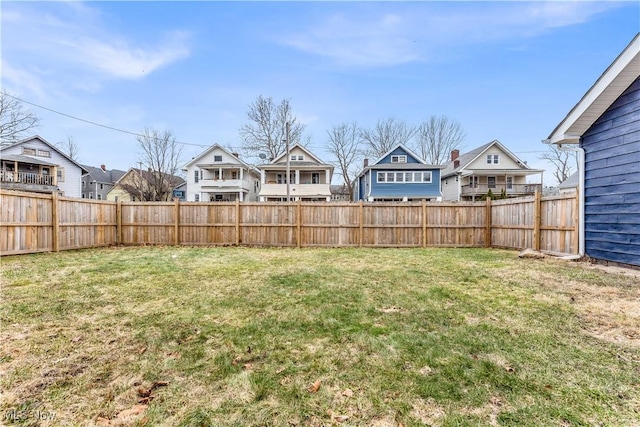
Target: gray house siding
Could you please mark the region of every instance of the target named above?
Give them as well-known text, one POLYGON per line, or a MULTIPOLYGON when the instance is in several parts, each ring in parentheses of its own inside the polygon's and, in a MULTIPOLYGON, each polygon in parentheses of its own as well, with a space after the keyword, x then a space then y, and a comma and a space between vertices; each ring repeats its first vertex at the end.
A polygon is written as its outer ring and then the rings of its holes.
POLYGON ((581 138, 581 146, 585 151, 585 251, 588 256, 598 259, 640 266, 640 78, 636 78, 626 91, 606 110, 581 138))

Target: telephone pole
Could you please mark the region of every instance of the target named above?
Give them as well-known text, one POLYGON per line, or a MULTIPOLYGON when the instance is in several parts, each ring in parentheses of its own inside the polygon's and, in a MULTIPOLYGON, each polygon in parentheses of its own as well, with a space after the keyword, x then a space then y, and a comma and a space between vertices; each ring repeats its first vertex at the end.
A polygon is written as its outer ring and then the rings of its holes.
POLYGON ((286 121, 286 186, 287 202, 290 202, 290 155, 289 151, 290 145, 290 123, 286 121))

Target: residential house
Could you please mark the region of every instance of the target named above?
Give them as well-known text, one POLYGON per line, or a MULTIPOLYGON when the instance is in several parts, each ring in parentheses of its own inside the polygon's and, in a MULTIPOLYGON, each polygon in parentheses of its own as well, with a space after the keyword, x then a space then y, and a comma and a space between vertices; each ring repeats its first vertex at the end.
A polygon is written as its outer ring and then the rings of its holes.
POLYGON ((291 200, 318 201, 331 201, 330 185, 334 167, 325 163, 303 146, 296 144, 289 151, 282 154, 267 164, 260 166, 261 176, 261 186, 259 194, 260 201, 287 201, 287 196, 291 200), (287 184, 287 156, 289 160, 289 179, 287 184))
POLYGON ((530 195, 542 190, 542 180, 543 170, 532 169, 497 140, 494 140, 462 155, 457 149, 452 151, 450 161, 446 163, 441 176, 443 197, 445 201, 473 201, 485 198, 489 193, 496 196, 516 197, 530 195), (540 175, 540 183, 527 183, 528 178, 533 175, 540 175))
POLYGON ((112 189, 107 194, 106 199, 112 201, 169 201, 173 199, 173 193, 176 188, 184 184, 184 179, 175 175, 167 175, 162 178, 162 194, 158 194, 157 187, 153 184, 158 177, 157 173, 150 170, 143 170, 135 168, 130 168, 114 185, 112 189))
POLYGON ((366 158, 363 169, 355 180, 356 184, 354 195, 354 200, 377 201, 416 201, 420 200, 437 201, 442 200, 440 177, 442 166, 438 165, 430 165, 402 144, 398 144, 370 165, 366 158))
POLYGON ((640 267, 640 34, 638 34, 597 80, 574 107, 543 142, 557 145, 561 149, 578 151, 579 238, 579 255, 596 259, 640 267))
POLYGON ((115 169, 111 170, 106 169, 105 164, 98 167, 83 165, 83 166, 89 173, 82 176, 82 192, 81 197, 87 199, 106 200, 108 192, 113 188, 115 184, 126 172, 124 171, 115 169))
POLYGON ((237 153, 230 152, 218 144, 214 144, 189 162, 181 169, 187 173, 187 183, 186 200, 206 202, 213 201, 257 201, 257 196, 259 189, 259 171, 254 167, 242 161, 237 153))
POLYGON ((559 194, 575 194, 578 186, 579 176, 578 172, 575 172, 562 182, 558 186, 558 190, 559 194))
POLYGON ((353 200, 350 196, 350 187, 346 184, 342 184, 338 185, 330 185, 331 201, 344 202, 349 202, 353 200))
POLYGON ((32 192, 49 193, 57 192, 67 197, 81 197, 81 177, 88 172, 85 168, 56 147, 38 135, 13 143, 3 144, 0 148, 0 188, 32 192))

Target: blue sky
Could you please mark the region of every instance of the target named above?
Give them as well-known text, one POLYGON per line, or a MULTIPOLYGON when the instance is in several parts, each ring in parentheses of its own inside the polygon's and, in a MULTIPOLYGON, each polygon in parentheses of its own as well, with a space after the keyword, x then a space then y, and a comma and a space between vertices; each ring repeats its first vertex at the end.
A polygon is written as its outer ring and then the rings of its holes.
MULTIPOLYGON (((333 159, 325 150, 328 129, 339 123, 357 121, 362 127, 372 127, 379 118, 393 117, 416 125, 431 115, 446 115, 460 122, 467 134, 462 153, 497 139, 533 167, 547 169, 551 167, 539 158, 546 147, 541 143, 640 30, 640 2, 131 2, 1 2, 2 41, 1 87, 26 101, 96 123, 133 132, 149 128, 172 131, 184 145, 185 162, 214 142, 231 148, 240 146, 238 130, 246 121, 247 106, 260 95, 278 100, 289 97, 298 120, 307 125, 312 150, 327 162, 333 159)), ((53 144, 72 137, 78 146, 80 163, 123 170, 136 165, 139 157, 135 136, 88 124, 32 106, 26 107, 43 119, 37 133, 53 144)), ((553 184, 551 171, 545 174, 545 184, 553 184)))

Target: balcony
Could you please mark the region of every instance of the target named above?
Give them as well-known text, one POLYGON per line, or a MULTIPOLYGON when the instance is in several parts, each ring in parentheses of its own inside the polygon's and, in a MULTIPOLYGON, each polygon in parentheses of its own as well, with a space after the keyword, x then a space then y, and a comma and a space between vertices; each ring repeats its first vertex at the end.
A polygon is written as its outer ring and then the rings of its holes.
MULTIPOLYGON (((331 197, 330 184, 290 184, 290 197, 311 197, 315 196, 326 197, 331 197)), ((261 185, 260 196, 286 196, 286 184, 280 184, 269 183, 261 185)))
POLYGON ((465 185, 461 186, 461 196, 476 196, 480 197, 486 195, 490 189, 494 195, 499 196, 502 192, 504 190, 508 196, 518 196, 534 194, 537 191, 542 192, 542 184, 513 184, 508 186, 505 184, 495 184, 490 187, 486 184, 473 184, 469 185, 465 185))
POLYGON ((250 190, 252 184, 248 181, 237 179, 202 179, 198 182, 201 189, 241 189, 250 190))
POLYGON ((0 171, 0 182, 2 188, 18 190, 48 192, 57 191, 55 180, 53 175, 47 174, 41 174, 26 172, 0 171))

